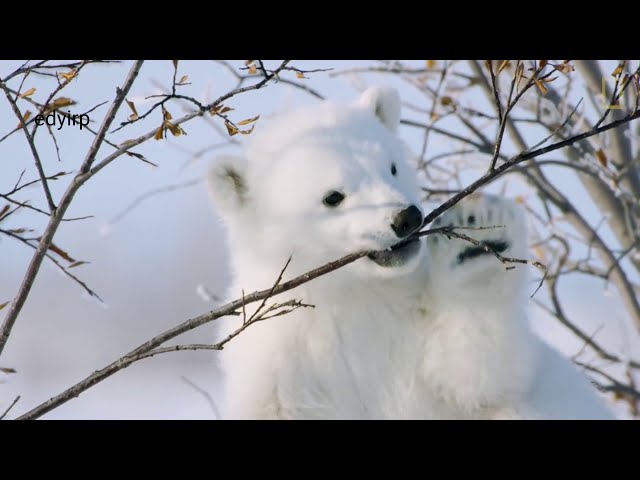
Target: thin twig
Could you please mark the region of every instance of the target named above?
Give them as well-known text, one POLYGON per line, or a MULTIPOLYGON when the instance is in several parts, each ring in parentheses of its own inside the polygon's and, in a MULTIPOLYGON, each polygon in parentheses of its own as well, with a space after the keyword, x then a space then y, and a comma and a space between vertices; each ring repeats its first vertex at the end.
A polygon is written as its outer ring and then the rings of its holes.
POLYGON ((0 420, 3 420, 10 411, 19 400, 20 400, 21 396, 19 394, 8 407, 0 417, 0 420))
POLYGON ((220 411, 213 397, 209 392, 204 389, 200 387, 194 382, 185 376, 181 376, 181 379, 199 393, 205 398, 209 405, 217 421, 222 419, 220 411))

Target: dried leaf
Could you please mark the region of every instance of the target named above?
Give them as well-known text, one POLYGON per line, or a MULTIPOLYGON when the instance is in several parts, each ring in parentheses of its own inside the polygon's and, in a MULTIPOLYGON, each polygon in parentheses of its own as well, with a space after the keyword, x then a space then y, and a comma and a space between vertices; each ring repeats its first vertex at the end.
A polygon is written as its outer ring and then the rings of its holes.
POLYGON ((522 79, 524 72, 524 64, 522 63, 521 62, 517 68, 515 77, 516 79, 516 85, 520 85, 519 84, 522 79))
POLYGON ((453 99, 449 96, 442 96, 440 100, 441 105, 446 106, 453 104, 453 99))
POLYGON ((78 261, 71 264, 67 267, 68 269, 77 267, 78 266, 83 265, 89 263, 85 261, 78 261))
POLYGON ((248 73, 251 75, 256 74, 257 72, 257 68, 255 64, 250 64, 248 69, 248 73))
POLYGON ((185 133, 180 127, 175 125, 168 121, 166 121, 165 124, 166 128, 169 129, 174 136, 179 136, 184 133, 185 133))
POLYGON ((26 228, 16 228, 18 229, 13 229, 7 230, 10 232, 18 235, 30 231, 34 231, 26 228))
POLYGON ((7 204, 0 210, 0 220, 2 219, 10 208, 10 206, 11 205, 7 204))
POLYGON ((177 71, 178 65, 178 60, 172 60, 172 62, 175 70, 176 69, 177 71))
POLYGON ((525 204, 526 202, 525 196, 519 195, 515 197, 514 201, 519 204, 525 204))
POLYGON ((72 258, 69 254, 60 248, 55 245, 55 244, 51 243, 48 249, 54 252, 64 259, 71 263, 76 262, 76 260, 72 258))
POLYGON ((230 111, 233 111, 234 109, 230 107, 223 107, 219 113, 222 114, 226 113, 230 111))
POLYGON ((32 88, 34 87, 31 88, 19 95, 19 98, 24 98, 32 96, 36 91, 36 88, 32 88))
POLYGON ((260 115, 257 116, 252 118, 251 118, 243 120, 237 123, 238 126, 242 126, 247 125, 256 121, 259 119, 260 115))
POLYGON ((546 94, 548 91, 548 89, 544 86, 544 82, 542 82, 538 79, 534 79, 535 84, 537 85, 540 90, 542 94, 546 94))
POLYGON ((299 71, 296 71, 296 77, 299 79, 304 79, 309 77, 305 77, 304 73, 299 71))
POLYGON ((501 64, 498 69, 497 74, 498 75, 506 68, 507 68, 511 65, 511 61, 509 60, 503 60, 501 64))
POLYGON ((608 159, 606 154, 602 149, 598 149, 596 152, 596 157, 598 161, 603 167, 607 168, 608 164, 608 159))
POLYGON ((166 110, 163 109, 163 113, 165 121, 166 120, 171 120, 172 118, 171 114, 166 110))
MULTIPOLYGON (((23 119, 25 123, 27 122, 30 117, 31 117, 32 113, 31 111, 27 110, 23 115, 23 119)), ((23 122, 19 122, 16 128, 22 128, 23 124, 23 122)))
POLYGON ((250 64, 251 64, 255 61, 253 60, 245 60, 244 65, 247 66, 250 64))
POLYGON ((427 69, 431 69, 435 68, 436 64, 437 64, 436 60, 427 60, 425 61, 426 67, 427 69))
POLYGON ((623 69, 622 65, 618 65, 616 69, 613 71, 611 75, 614 77, 618 77, 623 71, 623 69))
POLYGON ((548 61, 549 60, 540 60, 539 63, 539 69, 542 69, 547 65, 548 61))
POLYGON ((542 262, 546 264, 547 262, 547 258, 544 249, 539 245, 537 245, 532 248, 535 256, 542 262))
POLYGON ((554 69, 564 74, 567 74, 572 72, 575 71, 575 67, 568 63, 563 63, 561 64, 551 64, 554 69))
POLYGON ((160 140, 163 139, 164 125, 160 127, 154 136, 155 141, 156 140, 160 140))
POLYGON ((59 76, 65 79, 67 83, 69 82, 78 75, 78 74, 77 70, 73 69, 68 72, 58 72, 58 76, 59 76))
POLYGON ((134 113, 128 117, 129 121, 133 121, 138 119, 140 117, 139 116, 134 103, 130 101, 125 99, 126 102, 129 107, 132 111, 134 113))
MULTIPOLYGON (((13 374, 17 373, 17 370, 13 368, 0 367, 0 371, 7 374, 13 374)), ((7 304, 11 302, 8 302, 0 306, 0 309, 7 305, 7 304)))
POLYGON ((227 120, 226 122, 225 120, 225 125, 227 129, 229 135, 232 136, 233 136, 240 132, 239 131, 232 123, 227 120))
POLYGON ((65 97, 59 97, 51 102, 47 105, 45 107, 43 111, 45 115, 61 108, 69 106, 76 104, 75 100, 65 97))
MULTIPOLYGON (((12 303, 10 302, 5 302, 1 304, 0 305, 0 310, 1 310, 6 307, 9 303, 12 303)), ((0 369, 4 372, 5 371, 5 369, 0 369)), ((5 372, 5 373, 9 373, 7 372, 5 372)))
POLYGON ((240 133, 244 135, 249 135, 254 130, 255 126, 256 125, 252 125, 249 129, 245 130, 240 130, 240 133))
POLYGON ((189 76, 186 75, 182 76, 177 84, 180 85, 184 85, 188 81, 188 77, 189 76))

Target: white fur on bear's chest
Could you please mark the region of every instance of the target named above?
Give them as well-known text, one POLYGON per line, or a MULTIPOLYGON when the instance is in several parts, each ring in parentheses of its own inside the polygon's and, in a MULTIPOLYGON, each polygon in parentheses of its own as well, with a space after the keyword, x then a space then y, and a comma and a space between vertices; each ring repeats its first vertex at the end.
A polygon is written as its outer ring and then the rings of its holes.
MULTIPOLYGON (((226 372, 235 381, 228 383, 230 403, 227 407, 230 418, 310 418, 343 419, 417 418, 459 417, 464 415, 432 395, 430 386, 425 382, 422 361, 428 348, 429 323, 432 315, 428 308, 426 282, 422 275, 411 276, 401 281, 386 282, 357 280, 338 273, 318 279, 283 295, 278 300, 297 299, 317 306, 254 325, 227 346, 222 356, 226 372), (424 285, 425 289, 415 289, 416 283, 424 285)), ((239 319, 229 319, 227 329, 238 327, 239 319)))

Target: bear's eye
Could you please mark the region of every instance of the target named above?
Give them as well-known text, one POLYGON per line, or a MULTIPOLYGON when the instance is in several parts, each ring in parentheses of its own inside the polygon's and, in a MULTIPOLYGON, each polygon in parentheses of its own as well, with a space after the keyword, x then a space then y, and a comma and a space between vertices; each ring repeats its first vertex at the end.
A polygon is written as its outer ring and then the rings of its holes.
POLYGON ((395 164, 396 163, 392 164, 391 169, 391 174, 394 176, 396 176, 397 172, 397 169, 395 164))
POLYGON ((324 205, 330 207, 335 207, 339 205, 344 199, 345 195, 337 191, 332 191, 324 197, 323 202, 324 205))

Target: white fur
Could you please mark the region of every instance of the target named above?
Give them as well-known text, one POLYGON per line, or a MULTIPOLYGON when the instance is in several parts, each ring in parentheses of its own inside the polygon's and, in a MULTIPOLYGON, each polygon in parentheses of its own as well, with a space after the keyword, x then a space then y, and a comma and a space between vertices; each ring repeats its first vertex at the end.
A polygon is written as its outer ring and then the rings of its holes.
MULTIPOLYGON (((226 418, 310 419, 397 418, 613 418, 586 379, 570 363, 538 340, 529 330, 524 311, 526 266, 507 271, 495 257, 485 255, 457 264, 458 255, 471 245, 461 240, 432 236, 422 239, 420 253, 401 267, 381 267, 366 257, 272 300, 298 299, 315 306, 253 325, 227 345, 221 355, 226 375, 226 418)), ((210 173, 211 193, 228 230, 234 281, 227 295, 231 299, 272 285, 289 256, 293 255, 285 280, 358 250, 383 250, 400 241, 391 228, 395 214, 411 205, 419 205, 419 190, 403 144, 394 135, 401 114, 398 94, 391 89, 370 89, 356 102, 344 106, 328 102, 269 120, 256 128, 244 157, 220 157, 210 173), (338 207, 328 208, 321 202, 326 194, 336 189, 347 196, 338 207), (392 162, 397 166, 397 176, 390 174, 392 162)), ((511 245, 504 255, 527 257, 524 215, 515 204, 498 198, 476 195, 443 214, 438 224, 467 225, 472 215, 475 226, 505 224, 505 228, 465 232, 478 240, 505 240, 511 245)), ((240 326, 241 319, 228 316, 220 334, 226 334, 240 326)), ((258 304, 246 308, 249 316, 258 304)))

